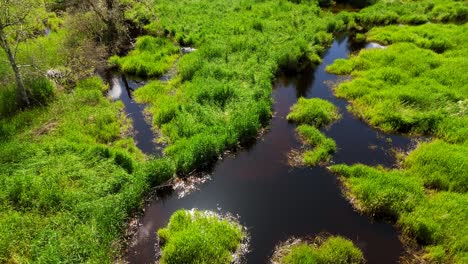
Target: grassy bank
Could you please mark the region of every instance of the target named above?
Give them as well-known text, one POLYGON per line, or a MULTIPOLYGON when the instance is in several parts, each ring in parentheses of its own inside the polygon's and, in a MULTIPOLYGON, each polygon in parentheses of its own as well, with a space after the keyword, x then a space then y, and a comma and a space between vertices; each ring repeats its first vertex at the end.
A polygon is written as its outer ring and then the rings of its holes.
POLYGON ((302 264, 307 263, 324 264, 328 263, 345 264, 361 264, 365 262, 362 252, 349 240, 338 236, 331 236, 329 237, 317 237, 312 241, 303 241, 299 239, 291 239, 280 245, 276 249, 272 259, 272 263, 279 264, 302 264))
MULTIPOLYGON (((340 74, 351 74, 352 80, 339 84, 335 91, 336 95, 351 101, 350 110, 357 115, 379 129, 389 132, 406 133, 412 135, 425 135, 438 138, 430 142, 420 143, 417 148, 404 158, 400 169, 390 170, 359 165, 350 166, 342 165, 331 166, 331 170, 342 176, 348 195, 359 210, 380 217, 390 217, 396 221, 407 238, 424 247, 423 259, 437 263, 464 263, 468 261, 467 247, 468 231, 463 223, 468 219, 467 200, 468 175, 467 114, 468 91, 466 70, 468 66, 465 59, 468 52, 466 34, 467 24, 425 24, 416 26, 403 25, 372 28, 367 34, 367 39, 390 46, 384 49, 365 50, 347 60, 338 60, 326 69, 330 72, 340 74)), ((457 6, 449 9, 456 12, 466 7, 466 2, 448 1, 445 6, 457 6)), ((453 19, 440 18, 440 12, 436 22, 449 21, 453 19)), ((429 20, 434 19, 434 11, 443 9, 434 7, 429 20)), ((454 15, 464 21, 466 17, 454 15)), ((420 5, 426 5, 430 2, 421 2, 420 5)))
POLYGON ((195 210, 189 211, 181 210, 176 212, 172 215, 167 227, 159 230, 158 235, 162 243, 160 263, 223 263, 228 264, 234 261, 235 253, 241 250, 241 244, 246 237, 245 229, 232 219, 218 215, 212 212, 195 210))
POLYGON ((172 166, 164 161, 144 162, 143 157, 128 134, 131 124, 122 112, 123 104, 109 102, 102 94, 105 87, 99 79, 93 78, 80 82, 72 93, 58 93, 56 99, 50 106, 29 110, 0 121, 1 140, 0 145, 0 262, 13 263, 53 263, 110 262, 119 251, 119 240, 127 218, 132 210, 140 205, 143 194, 151 184, 173 177, 172 166))

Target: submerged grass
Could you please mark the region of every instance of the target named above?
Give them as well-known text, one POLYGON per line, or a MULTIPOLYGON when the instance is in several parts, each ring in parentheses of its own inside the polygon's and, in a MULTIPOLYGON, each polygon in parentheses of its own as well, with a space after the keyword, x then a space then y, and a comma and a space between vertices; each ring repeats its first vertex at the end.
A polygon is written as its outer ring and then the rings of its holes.
POLYGON ((322 264, 330 263, 343 264, 361 264, 365 262, 364 259, 363 254, 353 243, 353 242, 345 238, 337 236, 332 236, 327 238, 318 237, 311 243, 302 241, 295 239, 288 241, 277 248, 273 258, 272 263, 285 264, 303 264, 307 263, 322 264))
POLYGON ((158 235, 162 243, 161 251, 162 251, 160 262, 165 263, 223 263, 228 264, 233 262, 233 254, 240 248, 241 244, 246 235, 242 227, 231 219, 222 217, 214 213, 206 211, 190 210, 192 211, 180 210, 172 215, 167 227, 162 229, 158 230, 158 235))

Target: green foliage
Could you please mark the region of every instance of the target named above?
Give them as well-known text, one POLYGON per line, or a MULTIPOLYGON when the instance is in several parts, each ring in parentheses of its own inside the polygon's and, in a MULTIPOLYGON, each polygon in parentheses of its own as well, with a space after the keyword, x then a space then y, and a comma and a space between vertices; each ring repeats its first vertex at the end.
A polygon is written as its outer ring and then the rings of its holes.
POLYGON ((311 150, 306 150, 303 156, 303 162, 310 166, 314 166, 321 162, 328 162, 331 158, 332 154, 336 151, 336 144, 334 140, 327 137, 316 128, 308 125, 302 125, 297 128, 299 134, 307 144, 314 148, 311 150))
POLYGON ((331 103, 325 100, 317 98, 307 99, 303 98, 299 98, 298 102, 291 108, 291 111, 287 117, 288 120, 298 123, 311 125, 312 126, 319 127, 327 125, 336 120, 339 119, 340 116, 336 107, 331 103))
POLYGON ((177 58, 179 53, 179 48, 167 39, 149 36, 138 37, 135 49, 130 52, 127 56, 121 57, 117 56, 117 55, 110 58, 110 63, 118 66, 125 73, 145 77, 160 77, 169 69, 177 58))
POLYGON ((363 253, 349 240, 341 237, 336 236, 334 237, 330 237, 323 241, 317 240, 315 243, 311 244, 303 242, 290 246, 287 253, 278 262, 282 264, 329 264, 333 263, 340 264, 355 264, 364 263, 363 253))
POLYGON ((191 211, 179 210, 171 216, 168 226, 158 231, 158 237, 163 241, 162 249, 161 263, 225 263, 227 264, 232 262, 232 255, 240 246, 245 234, 241 226, 229 219, 225 219, 211 212, 193 210, 191 211))

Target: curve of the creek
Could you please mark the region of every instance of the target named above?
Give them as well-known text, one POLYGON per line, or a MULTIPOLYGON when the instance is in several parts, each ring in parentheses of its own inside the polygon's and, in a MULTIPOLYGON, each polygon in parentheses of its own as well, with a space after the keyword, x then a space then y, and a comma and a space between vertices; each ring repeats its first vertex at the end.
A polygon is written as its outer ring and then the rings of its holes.
MULTIPOLYGON (((268 263, 276 244, 292 237, 310 237, 324 232, 349 238, 362 250, 368 263, 397 263, 404 250, 396 230, 389 224, 382 221, 373 221, 368 216, 359 214, 346 199, 341 192, 339 180, 324 167, 291 167, 288 162, 288 153, 294 149, 300 149, 301 145, 296 135, 294 124, 290 124, 285 118, 299 97, 327 99, 338 107, 343 117, 337 122, 322 131, 337 142, 337 151, 333 157, 333 163, 380 165, 391 167, 397 163, 391 149, 409 150, 413 142, 405 136, 385 134, 371 127, 348 112, 346 108, 349 103, 334 96, 330 87, 326 82, 337 82, 339 77, 325 72, 325 67, 338 58, 345 58, 362 48, 376 48, 375 45, 356 47, 345 37, 336 37, 332 45, 324 55, 322 63, 316 67, 307 69, 293 76, 283 75, 278 76, 273 88, 274 114, 268 132, 263 135, 252 145, 218 161, 209 173, 211 179, 199 185, 197 190, 182 198, 176 194, 164 192, 146 205, 133 241, 129 246, 125 259, 130 263, 154 263, 156 259, 156 231, 166 225, 172 213, 180 209, 193 209, 219 211, 239 216, 240 223, 247 227, 251 238, 249 252, 245 257, 247 263, 268 263)), ((136 89, 141 84, 121 78, 114 79, 114 86, 125 87, 116 98, 120 98, 124 103, 127 112, 133 120, 136 133, 137 146, 145 153, 160 154, 159 150, 154 142, 154 135, 143 114, 143 106, 136 104, 131 97, 132 89, 136 89)), ((119 93, 119 88, 112 91, 119 93)))

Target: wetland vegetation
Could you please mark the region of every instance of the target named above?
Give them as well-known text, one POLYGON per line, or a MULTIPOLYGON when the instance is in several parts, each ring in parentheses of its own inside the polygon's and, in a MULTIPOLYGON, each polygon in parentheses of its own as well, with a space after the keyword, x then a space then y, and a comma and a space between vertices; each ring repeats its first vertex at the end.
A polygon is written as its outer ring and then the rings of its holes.
MULTIPOLYGON (((138 211, 152 188, 170 180, 210 168, 226 150, 239 150, 269 126, 273 114, 272 85, 279 72, 299 74, 306 68, 319 64, 335 34, 345 32, 357 42, 376 42, 386 46, 381 49, 364 49, 346 59, 338 59, 326 68, 328 72, 352 77, 333 88, 336 96, 349 102, 348 111, 380 131, 424 138, 411 152, 399 154, 398 168, 357 164, 335 164, 329 167, 342 181, 343 192, 358 211, 375 218, 388 220, 396 225, 413 260, 435 263, 464 263, 468 262, 468 70, 468 3, 464 1, 420 0, 336 1, 358 3, 361 10, 333 13, 326 8, 335 2, 306 0, 235 0, 231 1, 147 0, 1 0, 0 5, 0 181, 0 263, 110 263, 122 256, 125 246, 127 223, 138 211), (143 153, 136 147, 134 125, 122 102, 106 97, 109 86, 103 76, 112 71, 145 79, 144 86, 131 93, 137 102, 145 105, 149 122, 161 137, 156 141, 168 143, 162 158, 143 153), (157 80, 171 70, 170 80, 157 80), (183 54, 180 49, 188 47, 194 52, 183 54)), ((191 210, 174 212, 166 228, 157 231, 161 242, 161 263, 231 263, 247 237, 247 231, 233 219, 204 211, 191 210)), ((310 167, 326 165, 340 148, 332 137, 325 130, 342 116, 331 101, 300 98, 287 117, 294 125, 305 146, 302 161, 310 167)), ((278 263, 362 263, 364 255, 349 239, 334 236, 285 245, 278 263)))

